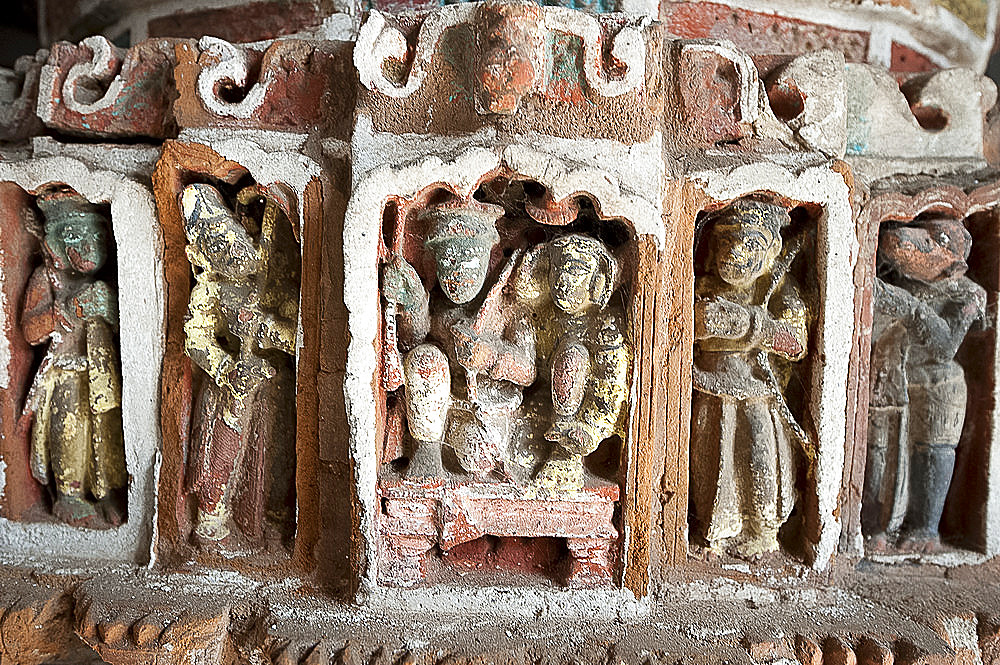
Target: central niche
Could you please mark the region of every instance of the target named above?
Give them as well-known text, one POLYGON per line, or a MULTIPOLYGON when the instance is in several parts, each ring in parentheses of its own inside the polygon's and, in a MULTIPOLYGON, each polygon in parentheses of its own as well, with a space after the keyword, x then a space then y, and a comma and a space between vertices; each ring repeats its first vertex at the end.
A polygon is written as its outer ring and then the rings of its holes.
POLYGON ((479 570, 485 582, 540 575, 556 583, 585 586, 611 582, 615 577, 621 536, 619 506, 624 437, 627 423, 632 354, 625 302, 636 269, 633 230, 622 220, 602 219, 594 202, 584 195, 555 202, 545 187, 533 181, 501 176, 484 184, 467 200, 441 187, 427 189, 411 201, 388 204, 383 221, 380 286, 383 311, 380 345, 383 410, 378 488, 381 501, 382 583, 399 586, 444 581, 479 570))

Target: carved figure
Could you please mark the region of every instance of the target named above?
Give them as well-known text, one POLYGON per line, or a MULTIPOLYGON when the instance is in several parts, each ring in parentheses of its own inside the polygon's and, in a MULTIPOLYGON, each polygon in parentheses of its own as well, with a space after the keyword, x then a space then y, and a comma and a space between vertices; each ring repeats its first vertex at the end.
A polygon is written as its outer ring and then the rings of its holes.
POLYGON ((191 184, 179 195, 188 243, 186 251, 197 282, 190 294, 184 351, 207 376, 196 408, 188 466, 188 490, 196 496, 197 512, 194 534, 197 544, 219 543, 230 535, 233 502, 238 491, 254 495, 252 503, 259 509, 266 501, 270 518, 282 514, 289 489, 272 488, 266 500, 263 484, 290 485, 292 469, 279 458, 292 451, 266 450, 273 442, 267 432, 261 432, 262 408, 289 410, 294 402, 277 403, 277 399, 289 399, 288 390, 271 390, 267 400, 264 392, 282 378, 279 373, 294 354, 298 304, 297 262, 292 249, 279 243, 279 222, 287 223, 287 215, 273 197, 259 186, 245 188, 237 194, 237 213, 230 210, 219 191, 209 184, 191 184), (259 218, 250 212, 263 207, 259 218))
POLYGON ((383 295, 388 300, 386 344, 388 365, 400 365, 400 369, 387 371, 387 389, 394 390, 404 385, 407 426, 416 446, 406 473, 412 477, 433 477, 442 475, 441 443, 453 448, 463 469, 482 479, 495 471, 504 478, 504 460, 514 414, 522 402, 522 388, 535 382, 534 333, 522 311, 503 293, 518 256, 511 257, 488 292, 482 293, 489 270, 490 253, 499 239, 494 223, 503 211, 490 206, 440 206, 423 212, 420 218, 430 225, 425 247, 433 254, 439 290, 426 290, 416 270, 398 252, 393 254, 383 270, 383 295), (464 374, 464 384, 454 380, 464 374))
POLYGON ((778 549, 778 530, 787 519, 796 501, 795 479, 797 464, 794 440, 807 444, 808 439, 790 412, 783 395, 782 362, 803 360, 807 354, 807 326, 810 313, 789 271, 802 236, 784 246, 780 229, 791 221, 784 207, 744 199, 731 205, 712 218, 705 274, 696 278, 694 378, 690 479, 694 531, 713 551, 733 546, 739 556, 752 557, 778 549))
POLYGON ((552 451, 535 478, 536 487, 553 490, 577 490, 584 486, 583 457, 595 451, 603 440, 615 434, 623 434, 622 425, 628 394, 628 374, 631 352, 624 336, 624 315, 620 304, 610 302, 617 287, 618 262, 602 241, 580 234, 568 234, 532 249, 524 260, 516 288, 519 299, 531 306, 535 313, 538 357, 547 363, 553 419, 544 439, 552 442, 552 451))
POLYGON ((967 386, 963 370, 954 358, 972 324, 985 315, 986 295, 983 288, 965 276, 972 239, 961 221, 952 219, 931 219, 912 224, 887 226, 880 234, 875 285, 868 448, 861 523, 872 550, 884 550, 896 536, 902 549, 932 551, 940 546, 938 529, 954 468, 956 451, 965 420, 967 386))
POLYGON ((121 380, 114 332, 118 326, 117 294, 111 285, 95 277, 108 258, 106 221, 99 210, 76 192, 55 185, 38 193, 37 204, 45 216, 44 227, 30 229, 42 242, 44 263, 33 272, 26 289, 21 321, 27 341, 34 346, 49 343, 41 364, 35 375, 25 403, 21 423, 31 429, 31 473, 41 483, 49 485, 54 494, 53 515, 70 525, 96 528, 120 525, 126 519, 123 490, 127 484, 121 413, 121 380))

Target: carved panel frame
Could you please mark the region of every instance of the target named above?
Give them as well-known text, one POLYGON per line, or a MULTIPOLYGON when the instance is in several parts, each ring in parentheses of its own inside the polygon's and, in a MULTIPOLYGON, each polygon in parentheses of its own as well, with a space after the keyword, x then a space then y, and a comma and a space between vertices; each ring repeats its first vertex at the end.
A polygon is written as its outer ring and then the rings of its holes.
MULTIPOLYGON (((75 528, 59 523, 21 523, 0 519, 0 550, 25 556, 57 554, 69 558, 83 557, 98 552, 106 559, 144 564, 156 557, 150 548, 154 538, 155 490, 159 469, 159 432, 158 421, 159 369, 164 350, 164 316, 162 246, 152 195, 147 187, 109 171, 93 170, 73 159, 55 157, 16 163, 0 163, 0 182, 11 182, 30 193, 48 182, 64 182, 90 201, 110 204, 112 235, 117 246, 119 294, 122 389, 122 415, 125 439, 126 464, 130 478, 128 493, 128 520, 123 526, 103 531, 75 528)), ((0 329, 8 324, 0 319, 0 329)))
MULTIPOLYGON (((879 226, 885 221, 909 221, 924 213, 942 213, 962 219, 984 211, 994 216, 994 232, 1000 229, 997 217, 1000 213, 1000 180, 995 180, 970 191, 964 191, 959 186, 935 184, 908 193, 901 187, 879 192, 867 201, 859 213, 856 227, 861 251, 854 272, 859 295, 855 305, 856 334, 851 353, 851 374, 848 387, 849 392, 848 429, 846 442, 843 487, 840 503, 844 524, 839 550, 852 556, 864 556, 860 517, 867 451, 870 363, 873 320, 873 285, 879 226)), ((979 539, 985 555, 992 556, 1000 551, 1000 492, 992 482, 981 497, 985 502, 982 512, 979 539)), ((1000 449, 997 445, 997 418, 994 407, 990 414, 987 476, 1000 462, 1000 449)), ((992 359, 990 371, 995 384, 998 364, 997 354, 1000 349, 994 334, 992 354, 983 354, 992 359)))
POLYGON ((322 224, 323 183, 319 167, 296 152, 267 152, 256 146, 236 139, 212 145, 167 140, 152 177, 163 239, 163 259, 165 267, 165 304, 164 321, 166 348, 163 361, 160 417, 163 445, 163 472, 158 490, 158 553, 164 557, 185 551, 182 529, 186 518, 181 482, 191 404, 190 388, 192 364, 184 352, 184 324, 191 287, 190 266, 185 253, 186 240, 177 195, 187 184, 206 177, 232 183, 247 173, 260 184, 285 183, 294 195, 292 221, 299 231, 302 251, 302 269, 296 354, 296 530, 292 564, 303 570, 312 569, 320 521, 315 478, 317 461, 317 414, 315 386, 318 360, 315 332, 318 328, 317 290, 319 263, 320 244, 316 239, 322 224))
MULTIPOLYGON (((630 221, 637 239, 638 265, 631 302, 627 302, 630 334, 635 350, 630 391, 631 397, 627 438, 625 491, 622 500, 624 546, 620 584, 639 596, 645 595, 648 581, 652 470, 658 438, 659 414, 665 413, 664 395, 651 358, 661 359, 668 342, 667 335, 654 333, 656 324, 665 314, 661 259, 665 254, 666 233, 662 223, 661 201, 662 171, 656 170, 645 188, 634 188, 626 173, 616 173, 597 167, 598 160, 582 162, 569 158, 595 150, 592 145, 581 151, 568 140, 555 149, 539 150, 536 143, 512 144, 489 147, 466 139, 453 142, 435 141, 426 152, 394 146, 378 153, 386 160, 364 172, 364 164, 356 165, 355 181, 346 216, 344 234, 345 283, 378 283, 378 246, 383 209, 391 198, 409 200, 428 187, 441 184, 459 196, 470 197, 481 183, 495 174, 507 173, 535 180, 548 188, 556 202, 578 193, 590 196, 602 215, 630 221), (399 167, 385 166, 393 149, 430 156, 399 167)), ((350 342, 344 388, 354 471, 358 530, 352 561, 363 593, 378 589, 379 558, 376 433, 381 417, 375 404, 379 393, 378 345, 381 307, 378 294, 358 289, 345 289, 350 342)), ((647 150, 658 165, 662 148, 658 133, 652 142, 634 151, 647 150)))

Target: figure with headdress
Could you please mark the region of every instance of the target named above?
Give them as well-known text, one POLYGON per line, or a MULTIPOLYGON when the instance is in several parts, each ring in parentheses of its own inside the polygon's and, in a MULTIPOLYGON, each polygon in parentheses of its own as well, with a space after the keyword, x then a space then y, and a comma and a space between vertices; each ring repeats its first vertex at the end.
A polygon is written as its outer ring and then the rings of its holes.
POLYGON ((573 232, 532 248, 523 261, 516 287, 517 297, 534 311, 538 356, 546 370, 550 387, 553 418, 544 438, 553 445, 550 454, 535 477, 534 486, 546 490, 578 490, 584 486, 583 457, 594 452, 603 441, 615 434, 623 435, 624 416, 628 397, 628 376, 631 352, 624 335, 624 314, 621 303, 611 301, 618 285, 618 261, 601 240, 573 232))
POLYGON ((778 549, 778 531, 788 518, 796 501, 797 443, 809 445, 807 437, 791 413, 784 396, 782 363, 802 361, 807 355, 807 329, 810 311, 788 269, 794 257, 793 247, 783 247, 781 228, 791 222, 788 213, 782 206, 741 199, 708 220, 709 244, 704 272, 695 281, 695 339, 690 470, 690 486, 694 533, 712 550, 733 549, 739 556, 752 557, 778 549))
POLYGON ((971 326, 985 315, 986 291, 965 275, 972 239, 960 219, 932 218, 909 224, 888 224, 880 231, 875 282, 867 459, 862 505, 862 529, 872 551, 885 551, 892 541, 904 550, 933 551, 941 545, 938 529, 954 470, 956 451, 965 422, 967 387, 964 371, 954 359, 971 326))
POLYGON ((185 331, 185 352, 205 374, 194 412, 187 468, 187 488, 196 498, 194 541, 201 546, 215 546, 230 536, 236 497, 246 498, 250 513, 239 520, 244 537, 257 536, 265 516, 282 529, 289 520, 289 496, 293 490, 294 448, 277 449, 286 438, 274 433, 294 403, 294 393, 288 369, 294 355, 298 307, 298 256, 287 213, 269 193, 254 185, 238 192, 236 213, 228 207, 218 188, 201 183, 189 185, 178 195, 188 241, 186 251, 196 282, 190 293, 185 331))
POLYGON ((423 247, 433 255, 437 288, 426 289, 416 269, 398 253, 393 253, 383 269, 382 292, 389 305, 386 320, 387 365, 386 388, 391 391, 403 386, 407 427, 415 446, 405 473, 411 478, 440 477, 444 472, 441 455, 442 443, 454 449, 461 468, 481 480, 493 475, 506 479, 505 461, 514 415, 521 404, 523 388, 535 382, 534 333, 522 309, 505 292, 519 254, 509 257, 490 288, 485 289, 491 254, 499 239, 495 224, 504 211, 496 206, 474 203, 435 206, 421 212, 418 219, 429 228, 423 247), (400 366, 397 372, 387 370, 390 365, 400 366))
POLYGON ((33 345, 48 344, 28 394, 21 419, 22 426, 31 428, 30 462, 32 475, 41 483, 49 486, 54 495, 53 514, 69 525, 97 528, 120 525, 126 519, 124 489, 128 483, 122 429, 120 360, 114 337, 118 324, 117 295, 113 287, 95 276, 108 259, 108 223, 97 207, 66 186, 48 186, 39 193, 36 201, 44 216, 44 225, 30 230, 42 241, 44 263, 31 274, 25 293, 21 320, 26 340, 33 345))

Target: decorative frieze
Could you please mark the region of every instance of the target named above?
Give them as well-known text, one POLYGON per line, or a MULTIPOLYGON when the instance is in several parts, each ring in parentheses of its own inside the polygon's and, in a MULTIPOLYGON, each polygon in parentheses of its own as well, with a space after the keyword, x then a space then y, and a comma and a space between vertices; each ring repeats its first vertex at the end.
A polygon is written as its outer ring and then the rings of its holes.
POLYGON ((176 96, 173 81, 175 63, 174 54, 175 40, 147 40, 127 50, 116 47, 103 37, 95 36, 86 39, 78 45, 62 42, 53 45, 40 75, 37 115, 48 127, 71 134, 101 137, 144 137, 163 140, 176 132, 171 102, 176 96))

